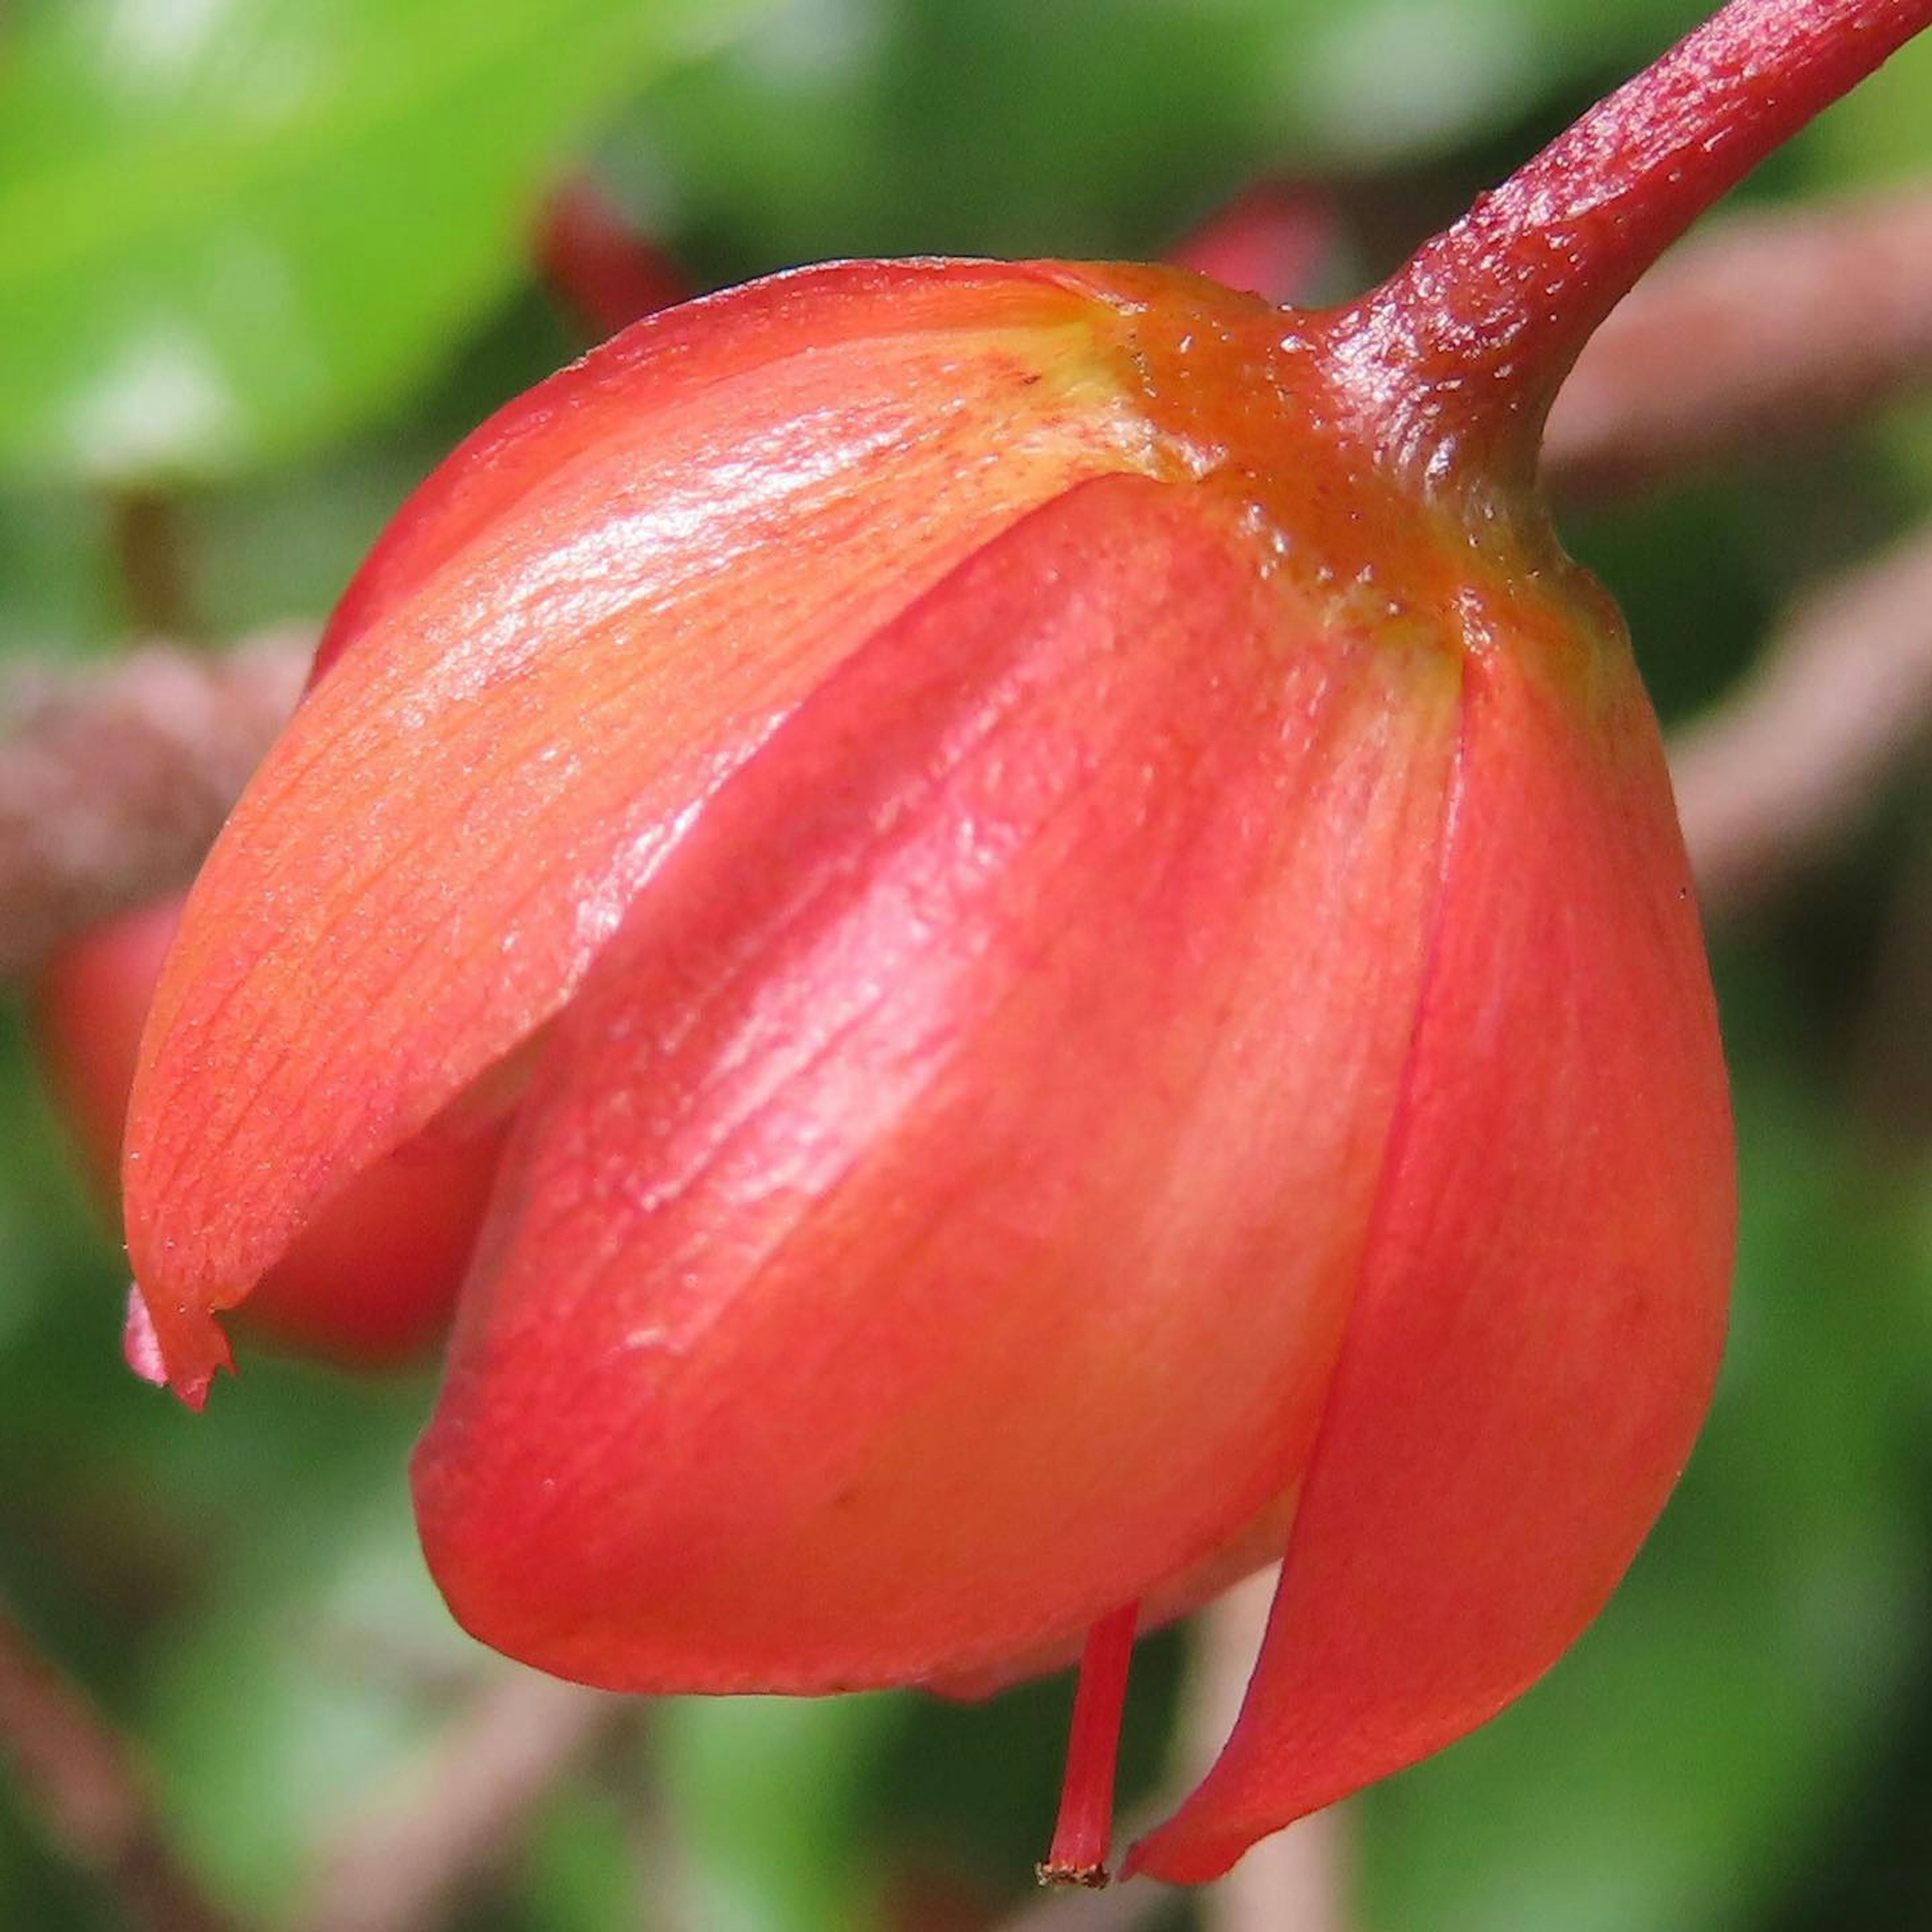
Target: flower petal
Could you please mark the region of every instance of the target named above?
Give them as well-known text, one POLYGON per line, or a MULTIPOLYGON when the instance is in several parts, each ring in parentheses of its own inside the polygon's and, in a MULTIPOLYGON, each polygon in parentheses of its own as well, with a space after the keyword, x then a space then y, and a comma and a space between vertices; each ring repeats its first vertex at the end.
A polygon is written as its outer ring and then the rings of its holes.
POLYGON ((625 1688, 822 1690, 973 1670, 1074 1630, 1216 1546, 1291 1480, 1307 1456, 1359 1260, 1417 1001, 1454 732, 1455 656, 1330 624, 1267 568, 1267 542, 1210 490, 1118 478, 1084 484, 997 539, 850 660, 721 790, 590 974, 538 1072, 460 1312, 446 1390, 416 1462, 418 1516, 432 1567, 460 1619, 486 1641, 559 1673, 625 1688))
POLYGON ((331 615, 310 676, 317 679, 374 624, 416 596, 433 576, 571 461, 594 451, 614 430, 687 404, 703 390, 790 358, 874 338, 1052 327, 1081 321, 1081 284, 1049 265, 910 261, 850 262, 804 268, 684 303, 644 318, 505 405, 468 436, 417 488, 372 548, 331 615))
POLYGON ((1735 1210, 1729 1116, 1712 998, 1660 750, 1646 704, 1622 650, 1590 668, 1539 669, 1540 641, 1517 638, 1473 658, 1467 682, 1462 770, 1430 980, 1372 1244, 1260 1660, 1240 1718, 1218 1763, 1180 1812, 1136 1850, 1134 1867, 1177 1882, 1214 1877, 1260 1835, 1433 1750, 1490 1717, 1552 1664, 1597 1611, 1627 1565, 1688 1456, 1720 1349, 1735 1210))
POLYGON ((134 1267, 177 1386, 198 1389, 221 1354, 210 1315, 238 1301, 318 1207, 554 1013, 705 794, 834 662, 989 536, 1073 478, 1150 458, 1105 340, 1118 320, 1106 303, 1024 271, 893 275, 866 268, 850 301, 830 275, 784 302, 754 290, 712 306, 723 347, 709 353, 688 317, 630 366, 635 407, 610 404, 586 372, 509 445, 501 483, 514 502, 472 501, 461 472, 418 523, 424 547, 394 552, 372 622, 306 700, 243 799, 198 882, 156 1000, 134 1100, 124 1186, 134 1267), (600 411, 601 434, 575 448, 577 410, 600 411), (816 300, 836 310, 846 329, 810 327, 816 300), (779 314, 808 351, 781 356, 779 314), (854 315, 888 332, 855 338, 854 315), (952 290, 949 328, 935 287, 952 290))
MULTIPOLYGON (((1299 1496, 1298 1481, 1274 1496, 1202 1558, 1196 1558, 1144 1591, 1137 1606, 1136 1629, 1143 1636, 1194 1612, 1256 1572, 1279 1562, 1286 1550, 1299 1496)), ((922 1687, 940 1698, 965 1702, 980 1701, 1021 1682, 1078 1664, 1082 1653, 1084 1636, 1076 1635, 1011 1654, 990 1669, 931 1678, 922 1687)))

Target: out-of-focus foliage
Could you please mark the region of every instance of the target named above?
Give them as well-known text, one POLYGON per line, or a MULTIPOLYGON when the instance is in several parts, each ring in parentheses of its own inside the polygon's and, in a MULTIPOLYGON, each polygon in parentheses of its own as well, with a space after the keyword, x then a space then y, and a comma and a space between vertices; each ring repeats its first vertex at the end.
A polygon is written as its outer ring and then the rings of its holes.
POLYGON ((1689 16, 1673 0, 1627 0, 1603 10, 1556 0, 1368 0, 1346 6, 1331 0, 1064 0, 1044 8, 1029 0, 790 0, 757 32, 671 78, 626 122, 611 157, 668 215, 738 254, 777 262, 844 254, 927 252, 1110 255, 1152 253, 1240 181, 1270 166, 1348 167, 1412 160, 1534 107, 1550 90, 1680 31, 1689 16))
POLYGON ((1842 1824, 1843 1784, 1883 1737, 1898 1698, 1924 1663, 1928 1568, 1918 1466, 1932 1379, 1932 1299, 1924 1292, 1922 1248, 1901 1200, 1818 1133, 1793 1099, 1748 1083, 1739 1094, 1744 1186, 1760 1204, 1747 1222, 1732 1348, 1696 1466, 1609 1615, 1540 1690, 1460 1748, 1375 1794, 1365 1804, 1372 1923, 1388 1932, 1617 1932, 1634 1925, 1716 1932, 1754 1924, 1842 1824))
POLYGON ((10 467, 116 481, 232 473, 354 429, 440 366, 457 338, 508 284, 538 189, 594 117, 733 10, 718 0, 40 0, 12 26, 0 89, 0 457, 10 467))
MULTIPOLYGON (((128 488, 175 478, 188 597, 212 639, 323 609, 411 481, 480 416, 572 352, 568 330, 530 284, 519 236, 544 183, 580 154, 705 276, 733 278, 827 252, 1150 250, 1261 170, 1343 177, 1370 215, 1360 266, 1381 262, 1696 15, 1684 0, 764 0, 734 9, 671 0, 34 0, 0 14, 0 652, 112 650, 129 622, 116 556, 128 488)), ((1362 1932, 1898 1932, 1932 1914, 1932 1102, 1894 1073, 1924 1027, 1932 807, 1923 776, 1894 788, 1863 844, 1718 948, 1744 1144, 1744 1228, 1735 1343, 1710 1432, 1656 1538, 1598 1628, 1515 1712, 1358 1808, 1362 1932)), ((447 1622, 413 1550, 402 1469, 427 1379, 365 1386, 254 1360, 194 1419, 128 1378, 117 1355, 122 1268, 32 1088, 14 1013, 0 1070, 0 1590, 145 1753, 184 1843, 224 1900, 266 1925, 293 1909, 319 1840, 412 1763, 496 1666, 447 1622)), ((561 1784, 472 1925, 500 1932, 853 1932, 986 1924, 1022 1894, 1048 1825, 1067 1691, 1062 1683, 965 1711, 916 1699, 665 1706, 561 1784)), ((1623 598, 1661 705, 1673 717, 1720 696, 1795 586, 1887 541, 1932 506, 1932 410, 1574 522, 1568 533, 1623 598)), ((1752 194, 1807 196, 1932 164, 1932 47, 1917 47, 1777 162, 1752 194)), ((113 1914, 48 1850, 0 1780, 0 1925, 106 1932, 113 1914)), ((1143 1792, 1159 1777, 1182 1646, 1148 1646, 1130 1716, 1126 1781, 1143 1792)))

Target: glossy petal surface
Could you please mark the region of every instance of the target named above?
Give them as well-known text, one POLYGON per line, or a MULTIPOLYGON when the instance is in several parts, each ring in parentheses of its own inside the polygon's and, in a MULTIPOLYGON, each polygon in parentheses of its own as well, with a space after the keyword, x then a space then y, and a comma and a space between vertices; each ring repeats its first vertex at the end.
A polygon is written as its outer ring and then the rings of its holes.
MULTIPOLYGON (((652 314, 508 403, 468 437, 416 489, 373 548, 332 614, 314 667, 318 676, 386 612, 406 602, 445 566, 565 466, 658 412, 678 410, 715 385, 746 377, 796 356, 849 348, 871 339, 930 336, 943 344, 963 329, 998 332, 1087 328, 1093 319, 1072 277, 1048 268, 950 262, 853 262, 778 275, 652 314)), ((972 401, 970 384, 922 398, 931 408, 972 401)))
POLYGON ((1156 1576, 1204 1557, 1305 1462, 1357 1271, 1416 1006, 1454 734, 1456 659, 1329 623, 1266 568, 1267 548, 1234 506, 1205 489, 1118 478, 1084 485, 992 543, 837 672, 717 796, 586 980, 537 1076, 460 1315, 447 1385, 417 1462, 418 1511, 432 1567, 460 1618, 487 1641, 560 1673, 628 1688, 830 1690, 982 1668, 1028 1645, 1060 1640, 1156 1576))
POLYGON ((1735 1210, 1727 1104, 1710 991, 1666 776, 1647 706, 1621 650, 1582 667, 1552 640, 1508 634, 1472 658, 1466 702, 1465 748, 1428 987, 1371 1246, 1261 1660, 1235 1732, 1203 1786, 1137 1853, 1140 1868, 1177 1882, 1214 1876, 1256 1838, 1474 1728, 1528 1686, 1573 1641, 1621 1576, 1689 1453, 1720 1348, 1735 1210))
POLYGON ((872 267, 807 280, 797 299, 752 290, 713 304, 707 328, 664 328, 625 371, 622 338, 606 390, 594 358, 543 409, 513 405, 524 422, 472 486, 461 472, 432 502, 353 645, 357 673, 320 682, 245 795, 202 874, 160 989, 133 1110, 124 1189, 135 1270, 176 1384, 192 1396, 223 1354, 210 1314, 239 1300, 320 1204, 433 1114, 561 1006, 699 802, 834 663, 986 538, 1078 476, 1125 466, 1147 453, 1102 339, 1113 312, 1036 272, 872 267), (818 302, 839 320, 812 332, 818 302))

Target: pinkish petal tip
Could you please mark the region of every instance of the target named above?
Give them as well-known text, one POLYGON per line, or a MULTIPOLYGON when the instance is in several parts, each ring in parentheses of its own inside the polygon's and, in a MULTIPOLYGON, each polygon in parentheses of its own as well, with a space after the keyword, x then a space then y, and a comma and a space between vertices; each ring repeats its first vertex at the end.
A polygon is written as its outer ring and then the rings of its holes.
POLYGON ((140 1286, 138 1282, 130 1284, 122 1338, 122 1352, 128 1366, 140 1378, 156 1387, 172 1387, 178 1400, 196 1413, 205 1406, 208 1388, 217 1370, 232 1371, 232 1358, 218 1324, 210 1321, 208 1346, 192 1366, 170 1366, 168 1353, 140 1286))
POLYGON ((140 1379, 157 1387, 166 1387, 169 1378, 160 1342, 146 1302, 136 1283, 129 1285, 122 1339, 122 1352, 128 1368, 140 1379))

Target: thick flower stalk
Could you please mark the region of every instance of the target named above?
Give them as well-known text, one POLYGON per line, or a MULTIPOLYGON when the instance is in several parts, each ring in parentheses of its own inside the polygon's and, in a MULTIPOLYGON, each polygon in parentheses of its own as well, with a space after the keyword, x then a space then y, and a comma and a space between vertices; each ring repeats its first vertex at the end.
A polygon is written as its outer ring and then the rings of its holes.
POLYGON ((398 519, 338 611, 310 694, 234 815, 194 892, 147 1031, 124 1170, 130 1250, 161 1364, 193 1402, 226 1357, 218 1320, 354 1178, 454 1107, 516 1107, 415 1485, 426 1550, 455 1614, 484 1640, 557 1673, 633 1691, 980 1688, 1087 1652, 1058 1871, 1101 1864, 1112 1742, 1132 1634, 1286 1552, 1279 1600, 1240 1721, 1202 1789, 1132 1856, 1162 1878, 1210 1877, 1257 1837, 1469 1730, 1547 1668, 1614 1586, 1688 1454, 1719 1354, 1733 1221, 1730 1126, 1712 1002, 1657 732, 1614 611, 1554 543, 1532 487, 1543 414, 1589 330, 1699 208, 1932 14, 1932 0, 1737 0, 1357 305, 1298 315, 1172 269, 932 261, 847 265, 784 276, 651 318, 510 406, 454 455, 398 519))

